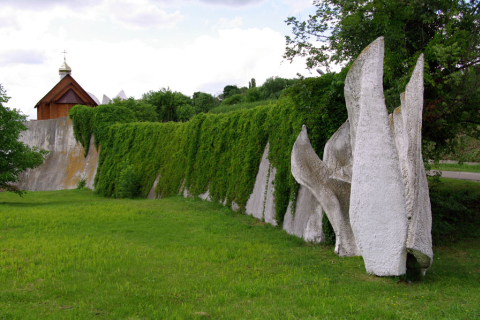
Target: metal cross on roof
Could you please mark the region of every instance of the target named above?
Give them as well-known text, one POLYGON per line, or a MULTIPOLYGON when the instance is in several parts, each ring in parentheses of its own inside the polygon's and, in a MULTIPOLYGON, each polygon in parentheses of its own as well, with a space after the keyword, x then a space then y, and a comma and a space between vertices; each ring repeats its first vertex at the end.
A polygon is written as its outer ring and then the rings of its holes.
POLYGON ((66 61, 66 53, 67 53, 65 49, 62 53, 64 54, 64 61, 66 61))

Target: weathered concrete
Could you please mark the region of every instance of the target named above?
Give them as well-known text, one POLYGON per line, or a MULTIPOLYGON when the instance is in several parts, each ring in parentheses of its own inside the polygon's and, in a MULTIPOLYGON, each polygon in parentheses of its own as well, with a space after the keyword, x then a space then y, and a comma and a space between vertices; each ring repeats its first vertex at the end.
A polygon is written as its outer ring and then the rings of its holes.
POLYGON ((155 180, 154 183, 151 188, 147 196, 147 199, 155 199, 160 198, 160 197, 156 195, 156 193, 155 189, 157 185, 160 178, 160 175, 158 175, 155 180))
POLYGON ((422 154, 422 141, 421 136, 423 101, 423 78, 424 58, 422 54, 418 59, 414 70, 410 80, 406 87, 406 91, 401 96, 401 106, 394 111, 393 116, 393 121, 394 135, 404 181, 405 189, 405 199, 408 221, 408 225, 407 250, 415 256, 421 267, 424 272, 428 269, 433 259, 432 240, 431 234, 432 218, 428 184, 422 154))
POLYGON ((323 160, 327 166, 332 172, 332 178, 349 183, 351 183, 352 176, 353 160, 350 131, 350 122, 347 120, 332 136, 327 142, 325 146, 323 160))
POLYGON ((350 123, 350 129, 354 162, 353 167, 350 204, 350 220, 357 244, 364 259, 367 272, 381 276, 394 275, 400 275, 406 273, 406 262, 407 216, 405 202, 405 188, 395 144, 389 124, 383 93, 383 70, 384 40, 382 36, 369 45, 360 55, 349 70, 345 83, 345 94, 350 123))
POLYGON ((304 125, 293 147, 291 158, 291 168, 292 174, 298 183, 305 187, 313 194, 324 210, 335 232, 336 238, 335 252, 341 256, 350 256, 359 255, 359 251, 355 242, 355 238, 350 223, 348 208, 348 201, 350 197, 349 184, 343 181, 335 179, 331 177, 332 173, 325 163, 321 161, 313 149, 308 138, 306 127, 304 125))
POLYGON ((325 238, 322 227, 323 210, 320 204, 312 193, 305 187, 301 185, 299 188, 296 203, 294 216, 292 213, 291 207, 292 203, 290 202, 285 215, 283 225, 283 229, 289 234, 295 235, 303 239, 308 242, 317 243, 323 242, 325 238))
POLYGON ((269 143, 267 143, 262 158, 256 178, 254 189, 247 202, 246 207, 246 213, 255 217, 256 218, 272 224, 273 225, 277 225, 276 220, 274 197, 273 195, 274 191, 273 181, 276 173, 276 169, 270 165, 268 158, 269 147, 269 143))
POLYGON ((30 169, 21 174, 17 186, 22 189, 31 191, 72 189, 76 187, 80 179, 84 178, 86 181, 86 187, 93 188, 93 183, 97 168, 98 160, 98 153, 93 143, 93 136, 91 141, 88 156, 84 158, 84 148, 75 139, 73 135, 73 126, 71 120, 66 117, 56 119, 32 121, 25 123, 29 130, 22 132, 22 136, 19 140, 30 146, 35 146, 49 151, 43 164, 35 169, 30 169))

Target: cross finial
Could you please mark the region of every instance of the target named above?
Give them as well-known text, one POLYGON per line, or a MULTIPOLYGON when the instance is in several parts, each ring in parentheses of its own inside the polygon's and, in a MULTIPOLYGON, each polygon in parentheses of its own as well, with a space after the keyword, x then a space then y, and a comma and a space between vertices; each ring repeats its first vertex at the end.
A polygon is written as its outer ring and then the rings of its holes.
POLYGON ((66 53, 67 53, 65 49, 62 53, 64 54, 64 61, 66 61, 66 53))

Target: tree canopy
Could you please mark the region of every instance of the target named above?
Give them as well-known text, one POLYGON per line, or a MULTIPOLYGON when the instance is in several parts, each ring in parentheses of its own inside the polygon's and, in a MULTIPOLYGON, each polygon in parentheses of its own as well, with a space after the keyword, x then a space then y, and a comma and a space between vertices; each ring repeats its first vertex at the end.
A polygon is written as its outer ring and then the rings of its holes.
POLYGON ((307 67, 311 69, 317 66, 326 67, 328 72, 332 64, 345 64, 353 61, 365 47, 378 37, 383 36, 385 40, 384 79, 384 87, 386 103, 389 111, 400 105, 399 96, 404 89, 420 53, 425 53, 425 86, 423 134, 425 143, 431 146, 435 144, 437 152, 453 146, 454 137, 460 133, 479 138, 480 117, 479 113, 480 89, 480 1, 426 0, 326 0, 313 2, 317 9, 305 22, 290 16, 285 22, 292 27, 293 37, 286 36, 286 47, 284 58, 291 61, 298 56, 307 57, 307 67))
POLYGON ((23 191, 11 184, 18 181, 18 177, 21 172, 38 166, 43 163, 44 157, 48 152, 44 150, 39 150, 35 147, 31 148, 22 142, 18 141, 21 132, 28 129, 24 124, 27 117, 15 109, 11 110, 3 104, 8 102, 9 98, 0 83, 0 189, 13 192, 22 195, 23 191))

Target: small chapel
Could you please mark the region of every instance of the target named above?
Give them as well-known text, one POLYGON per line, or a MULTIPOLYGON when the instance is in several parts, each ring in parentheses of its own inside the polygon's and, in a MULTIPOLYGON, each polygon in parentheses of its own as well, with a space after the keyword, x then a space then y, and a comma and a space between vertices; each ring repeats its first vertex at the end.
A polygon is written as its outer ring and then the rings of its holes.
POLYGON ((54 119, 62 117, 67 117, 70 109, 77 104, 93 107, 99 106, 99 102, 97 98, 83 89, 74 79, 71 75, 71 68, 67 65, 65 56, 64 61, 62 65, 59 69, 60 80, 35 106, 37 113, 37 120, 41 120, 54 119))

